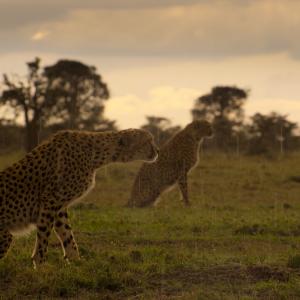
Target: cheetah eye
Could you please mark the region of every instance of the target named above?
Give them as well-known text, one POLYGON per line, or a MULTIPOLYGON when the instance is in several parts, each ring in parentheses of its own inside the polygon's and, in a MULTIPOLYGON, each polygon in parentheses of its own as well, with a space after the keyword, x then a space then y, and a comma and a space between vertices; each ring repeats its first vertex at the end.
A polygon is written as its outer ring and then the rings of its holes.
POLYGON ((121 136, 118 141, 118 145, 121 147, 129 147, 133 142, 132 138, 129 136, 121 136))
POLYGON ((124 139, 121 137, 118 142, 118 145, 121 146, 125 146, 124 139))

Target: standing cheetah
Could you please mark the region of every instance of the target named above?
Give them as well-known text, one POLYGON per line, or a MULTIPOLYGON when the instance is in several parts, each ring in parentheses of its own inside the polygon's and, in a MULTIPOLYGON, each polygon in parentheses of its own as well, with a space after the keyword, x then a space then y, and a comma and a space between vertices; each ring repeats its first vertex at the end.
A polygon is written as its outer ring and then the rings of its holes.
POLYGON ((141 207, 148 206, 154 203, 161 193, 176 183, 178 183, 185 205, 190 205, 188 194, 187 179, 188 172, 198 163, 199 146, 204 137, 208 137, 212 135, 212 128, 210 123, 206 121, 194 121, 189 124, 172 138, 160 149, 160 153, 158 158, 153 164, 143 164, 136 177, 133 185, 130 198, 128 202, 128 206, 134 206, 141 207))
POLYGON ((37 228, 36 244, 32 257, 35 267, 45 261, 49 236, 53 227, 55 232, 61 243, 65 259, 79 258, 78 249, 68 220, 67 207, 83 197, 93 188, 95 181, 95 171, 102 166, 112 162, 127 162, 135 160, 154 161, 157 156, 157 150, 154 144, 152 135, 146 131, 137 129, 129 129, 117 132, 105 132, 61 131, 34 149, 18 162, 9 167, 0 173, 0 259, 6 254, 12 241, 13 236, 33 227, 37 228))

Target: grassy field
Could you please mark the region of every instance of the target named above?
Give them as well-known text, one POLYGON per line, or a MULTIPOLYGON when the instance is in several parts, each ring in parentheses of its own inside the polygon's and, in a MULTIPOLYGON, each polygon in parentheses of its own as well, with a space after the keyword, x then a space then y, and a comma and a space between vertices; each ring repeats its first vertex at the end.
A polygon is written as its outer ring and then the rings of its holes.
MULTIPOLYGON (((179 194, 177 188, 164 195, 156 207, 144 209, 130 209, 124 207, 139 164, 113 165, 98 171, 96 187, 83 203, 71 209, 71 220, 82 257, 80 261, 68 265, 63 261, 59 242, 52 235, 48 256, 48 262, 37 271, 32 269, 30 256, 33 249, 35 237, 33 232, 30 236, 15 240, 8 255, 0 263, 0 299, 51 299, 55 298, 88 299, 300 299, 300 183, 292 176, 300 176, 300 154, 293 155, 274 159, 217 155, 208 155, 204 153, 200 164, 190 175, 190 186, 192 207, 186 209, 179 199, 179 194)), ((19 153, 0 157, 0 166, 3 168, 19 157, 19 153)))

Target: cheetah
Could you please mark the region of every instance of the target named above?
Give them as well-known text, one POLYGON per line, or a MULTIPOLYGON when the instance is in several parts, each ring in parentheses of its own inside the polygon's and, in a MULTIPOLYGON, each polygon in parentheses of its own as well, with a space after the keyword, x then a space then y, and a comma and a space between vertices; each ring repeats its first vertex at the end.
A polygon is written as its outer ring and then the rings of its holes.
POLYGON ((52 228, 60 241, 65 260, 79 259, 78 249, 68 218, 67 208, 72 204, 81 199, 92 189, 95 183, 95 173, 98 168, 112 162, 129 162, 135 160, 151 162, 157 158, 157 149, 153 141, 153 137, 149 132, 139 129, 129 129, 116 132, 101 132, 75 131, 68 130, 59 132, 31 151, 22 159, 0 173, 0 259, 8 252, 13 236, 33 228, 37 229, 35 248, 32 255, 33 264, 35 268, 46 260, 48 241, 52 228))
POLYGON ((190 205, 188 193, 187 175, 190 170, 197 165, 199 158, 199 147, 204 137, 212 137, 212 128, 209 122, 202 120, 197 120, 187 125, 184 129, 173 136, 160 150, 158 159, 154 163, 142 165, 136 177, 131 192, 131 196, 126 206, 133 207, 133 206, 140 207, 149 206, 154 203, 161 193, 177 183, 181 192, 184 203, 186 206, 190 205))

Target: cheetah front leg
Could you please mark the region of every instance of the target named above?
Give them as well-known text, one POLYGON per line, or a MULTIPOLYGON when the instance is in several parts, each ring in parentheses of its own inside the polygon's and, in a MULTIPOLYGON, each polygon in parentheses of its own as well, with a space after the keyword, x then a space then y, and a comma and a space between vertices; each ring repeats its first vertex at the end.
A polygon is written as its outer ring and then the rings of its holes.
POLYGON ((56 216, 54 225, 54 229, 57 236, 61 243, 64 255, 64 258, 68 260, 78 259, 80 258, 77 244, 76 244, 73 233, 70 226, 68 218, 67 209, 61 209, 56 216))
POLYGON ((0 230, 0 259, 4 257, 8 250, 11 244, 12 240, 12 235, 6 230, 0 230))
POLYGON ((55 212, 52 208, 42 207, 39 214, 36 225, 37 225, 37 231, 35 248, 32 257, 34 268, 37 268, 41 263, 45 262, 46 258, 49 237, 53 227, 54 218, 55 216, 55 212))
POLYGON ((187 173, 185 173, 179 177, 178 182, 179 188, 181 192, 183 201, 186 206, 190 206, 190 204, 188 192, 187 175, 187 173))

